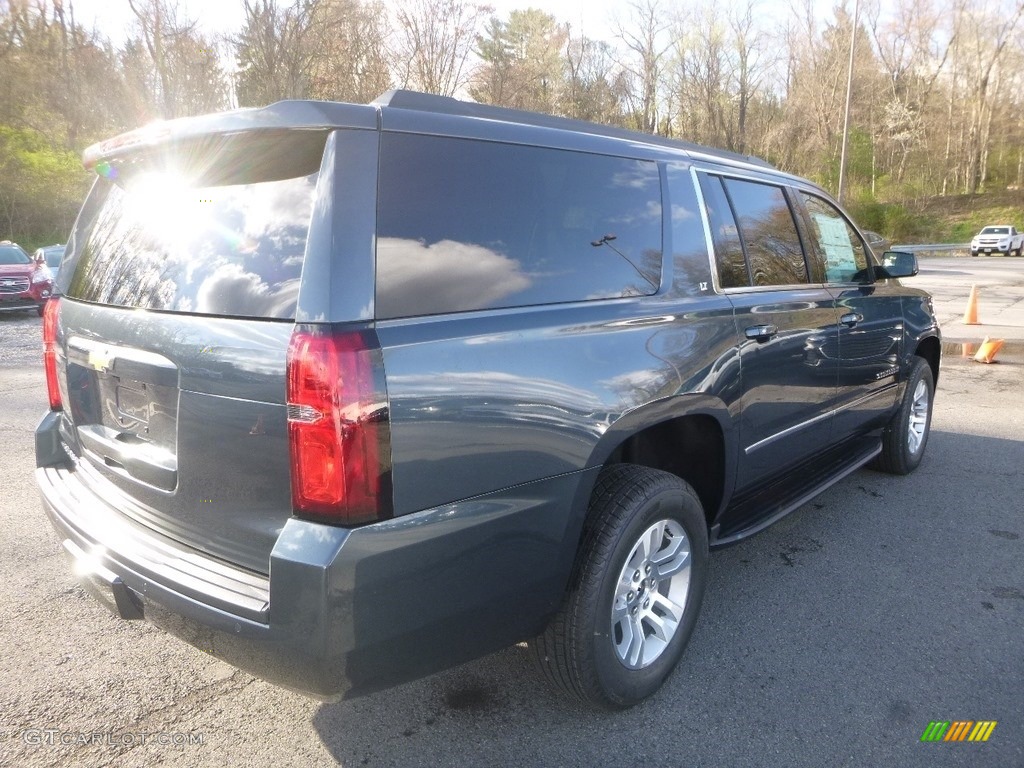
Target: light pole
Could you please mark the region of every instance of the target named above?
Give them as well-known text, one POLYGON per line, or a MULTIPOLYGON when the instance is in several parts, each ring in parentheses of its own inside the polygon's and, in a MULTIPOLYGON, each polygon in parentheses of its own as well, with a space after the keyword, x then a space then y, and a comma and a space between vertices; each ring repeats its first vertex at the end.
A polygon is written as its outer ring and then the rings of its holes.
POLYGON ((854 13, 851 34, 848 73, 842 141, 837 196, 838 203, 843 204, 844 183, 850 113, 851 105, 854 59, 856 35, 858 22, 859 0, 854 0, 854 13))

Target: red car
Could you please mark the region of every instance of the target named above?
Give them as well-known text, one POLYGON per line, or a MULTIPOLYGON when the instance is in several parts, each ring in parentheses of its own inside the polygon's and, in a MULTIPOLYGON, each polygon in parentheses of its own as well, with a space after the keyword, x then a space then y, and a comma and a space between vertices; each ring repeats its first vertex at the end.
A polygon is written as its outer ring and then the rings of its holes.
POLYGON ((53 274, 46 265, 33 260, 20 246, 9 241, 1 241, 0 246, 0 311, 36 309, 39 315, 43 315, 43 308, 53 289, 53 274))

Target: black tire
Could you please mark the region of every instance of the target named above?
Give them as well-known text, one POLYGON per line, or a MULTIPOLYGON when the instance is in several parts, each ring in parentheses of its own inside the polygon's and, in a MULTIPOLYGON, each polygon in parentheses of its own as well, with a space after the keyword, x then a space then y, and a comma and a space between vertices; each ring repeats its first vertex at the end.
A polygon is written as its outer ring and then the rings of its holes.
MULTIPOLYGON (((696 623, 704 591, 708 559, 707 529, 702 505, 691 487, 675 475, 635 465, 619 464, 602 469, 590 500, 587 523, 563 606, 542 635, 530 641, 535 660, 552 686, 595 707, 612 710, 630 707, 656 692, 678 663, 696 623), (688 584, 678 624, 666 643, 659 639, 644 614, 637 615, 638 603, 648 597, 642 608, 650 615, 659 609, 662 597, 678 597, 685 567, 675 566, 677 576, 662 577, 653 556, 651 586, 643 578, 638 592, 629 587, 629 576, 620 584, 629 556, 642 551, 641 537, 665 522, 668 526, 654 554, 668 552, 660 547, 689 545, 688 584), (618 654, 624 640, 619 628, 634 621, 644 635, 638 647, 657 654, 649 663, 639 660, 640 667, 630 669, 618 654), (612 610, 617 598, 634 619, 623 616, 623 624, 613 624, 612 610), (615 592, 630 588, 629 599, 638 601, 631 608, 615 592), (681 527, 686 539, 672 533, 681 527)), ((665 554, 675 563, 685 560, 679 555, 665 554)), ((673 619, 668 611, 656 617, 673 619)), ((658 532, 645 540, 653 542, 658 532)))
POLYGON ((36 306, 36 311, 39 316, 43 316, 45 311, 45 302, 44 304, 40 304, 36 306))
MULTIPOLYGON (((913 362, 901 405, 884 431, 882 437, 882 453, 870 464, 873 469, 897 475, 905 475, 915 470, 921 462, 927 444, 934 401, 934 387, 932 370, 926 360, 920 357, 915 357, 913 362), (923 433, 915 449, 911 449, 911 421, 915 416, 915 393, 920 394, 919 384, 923 384, 927 402, 924 416, 923 433)), ((919 412, 915 418, 921 418, 919 412)))

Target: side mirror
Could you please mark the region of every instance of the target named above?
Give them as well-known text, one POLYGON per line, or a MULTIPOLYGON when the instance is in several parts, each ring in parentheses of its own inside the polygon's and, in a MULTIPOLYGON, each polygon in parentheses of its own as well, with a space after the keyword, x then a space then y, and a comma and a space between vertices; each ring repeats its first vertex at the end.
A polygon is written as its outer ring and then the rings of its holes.
POLYGON ((918 262, 915 254, 908 251, 885 251, 881 258, 881 266, 887 277, 894 278, 910 277, 918 274, 919 270, 918 262))

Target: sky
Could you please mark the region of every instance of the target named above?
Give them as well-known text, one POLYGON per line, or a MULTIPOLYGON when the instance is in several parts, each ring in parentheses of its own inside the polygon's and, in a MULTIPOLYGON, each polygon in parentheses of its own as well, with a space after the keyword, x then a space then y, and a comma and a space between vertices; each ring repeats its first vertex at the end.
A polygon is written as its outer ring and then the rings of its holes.
MULTIPOLYGON (((552 14, 560 21, 570 22, 574 32, 583 31, 589 38, 609 40, 612 36, 610 18, 616 10, 622 11, 624 4, 621 0, 533 0, 483 0, 495 8, 495 15, 505 18, 510 10, 537 6, 552 14)), ((88 27, 93 26, 117 44, 126 38, 126 30, 134 19, 127 0, 72 0, 77 21, 88 27)), ((189 17, 197 19, 201 28, 208 33, 230 33, 240 30, 244 16, 243 0, 181 0, 183 8, 189 17)), ((401 0, 384 0, 388 5, 401 0)))

